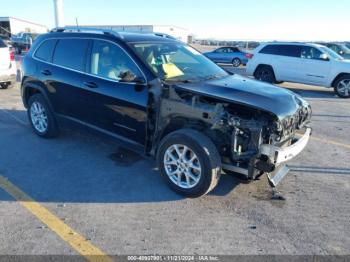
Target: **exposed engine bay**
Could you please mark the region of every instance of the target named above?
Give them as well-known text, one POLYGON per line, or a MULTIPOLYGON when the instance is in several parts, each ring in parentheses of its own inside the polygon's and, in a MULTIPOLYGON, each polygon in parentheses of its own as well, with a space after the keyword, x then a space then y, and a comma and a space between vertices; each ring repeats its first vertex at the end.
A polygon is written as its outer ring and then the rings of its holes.
MULTIPOLYGON (((311 116, 311 109, 306 107, 301 107, 298 112, 281 120, 273 114, 269 112, 245 105, 227 102, 211 97, 205 95, 195 94, 186 90, 182 90, 172 86, 167 86, 154 97, 159 97, 153 101, 159 105, 153 139, 158 141, 163 134, 183 126, 199 130, 208 136, 215 144, 222 159, 223 169, 229 170, 242 173, 249 179, 254 179, 263 174, 273 172, 277 166, 272 157, 261 154, 261 145, 268 145, 281 148, 291 145, 297 133, 304 130, 311 116)), ((156 141, 151 144, 156 145, 156 141)))

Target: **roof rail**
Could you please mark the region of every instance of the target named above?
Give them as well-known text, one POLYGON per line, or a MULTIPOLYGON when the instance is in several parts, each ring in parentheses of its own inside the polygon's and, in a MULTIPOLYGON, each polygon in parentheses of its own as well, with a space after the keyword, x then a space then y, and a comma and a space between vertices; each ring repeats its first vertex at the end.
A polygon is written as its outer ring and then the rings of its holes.
POLYGON ((165 33, 160 33, 156 32, 154 33, 153 34, 153 35, 161 37, 170 39, 174 40, 178 40, 178 39, 170 35, 165 33))
POLYGON ((72 32, 80 33, 80 32, 84 33, 85 32, 96 33, 100 33, 108 35, 111 35, 122 39, 123 37, 116 31, 110 29, 96 28, 90 27, 72 26, 68 26, 64 27, 58 27, 51 30, 50 33, 72 32))
MULTIPOLYGON (((79 33, 82 32, 99 33, 107 35, 110 35, 123 39, 123 36, 117 31, 110 29, 99 28, 82 26, 66 26, 64 27, 60 27, 54 28, 49 32, 52 33, 73 32, 79 33)), ((160 33, 156 32, 152 33, 146 32, 141 32, 123 31, 123 33, 134 33, 147 34, 179 41, 178 39, 168 34, 164 33, 160 33)))

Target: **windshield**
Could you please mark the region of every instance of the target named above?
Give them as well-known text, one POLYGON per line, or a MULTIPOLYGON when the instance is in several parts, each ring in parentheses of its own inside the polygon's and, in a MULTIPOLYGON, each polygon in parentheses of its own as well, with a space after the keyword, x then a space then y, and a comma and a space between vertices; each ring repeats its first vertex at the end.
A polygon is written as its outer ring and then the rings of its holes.
POLYGON ((350 54, 350 50, 345 44, 341 44, 343 45, 340 45, 342 49, 345 54, 350 54))
POLYGON ((321 50, 325 53, 331 58, 338 60, 342 60, 345 59, 338 54, 332 50, 326 47, 320 47, 321 50))
POLYGON ((169 42, 165 43, 135 43, 131 44, 132 47, 138 55, 143 61, 152 71, 156 75, 161 79, 167 81, 182 81, 186 82, 199 81, 217 78, 221 78, 229 75, 228 73, 194 49, 184 44, 177 42, 169 42))

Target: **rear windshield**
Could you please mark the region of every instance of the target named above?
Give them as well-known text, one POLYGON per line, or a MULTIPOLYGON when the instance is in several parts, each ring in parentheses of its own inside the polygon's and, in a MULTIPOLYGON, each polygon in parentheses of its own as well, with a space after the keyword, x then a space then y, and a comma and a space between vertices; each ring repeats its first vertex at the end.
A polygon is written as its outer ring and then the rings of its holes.
POLYGON ((3 48, 8 46, 4 43, 4 41, 0 39, 0 48, 3 48))

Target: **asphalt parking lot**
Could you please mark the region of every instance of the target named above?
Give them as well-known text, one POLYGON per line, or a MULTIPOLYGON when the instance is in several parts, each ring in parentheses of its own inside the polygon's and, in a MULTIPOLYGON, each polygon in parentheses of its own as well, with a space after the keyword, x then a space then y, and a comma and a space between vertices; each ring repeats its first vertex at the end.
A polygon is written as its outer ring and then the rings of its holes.
MULTIPOLYGON (((19 85, 9 90, 0 90, 0 255, 62 255, 79 254, 82 247, 94 254, 124 255, 139 254, 169 254, 188 255, 192 254, 223 255, 263 254, 302 255, 348 255, 350 251, 350 101, 336 97, 331 90, 287 83, 282 85, 302 95, 313 106, 313 137, 305 151, 290 163, 291 171, 278 188, 286 200, 273 200, 265 177, 248 184, 233 176, 224 175, 216 189, 208 195, 199 199, 185 199, 171 192, 160 177, 153 162, 127 150, 116 143, 84 130, 64 129, 60 137, 53 140, 40 139, 31 131, 20 97, 19 85)), ((244 73, 244 69, 240 68, 238 73, 244 73)))

